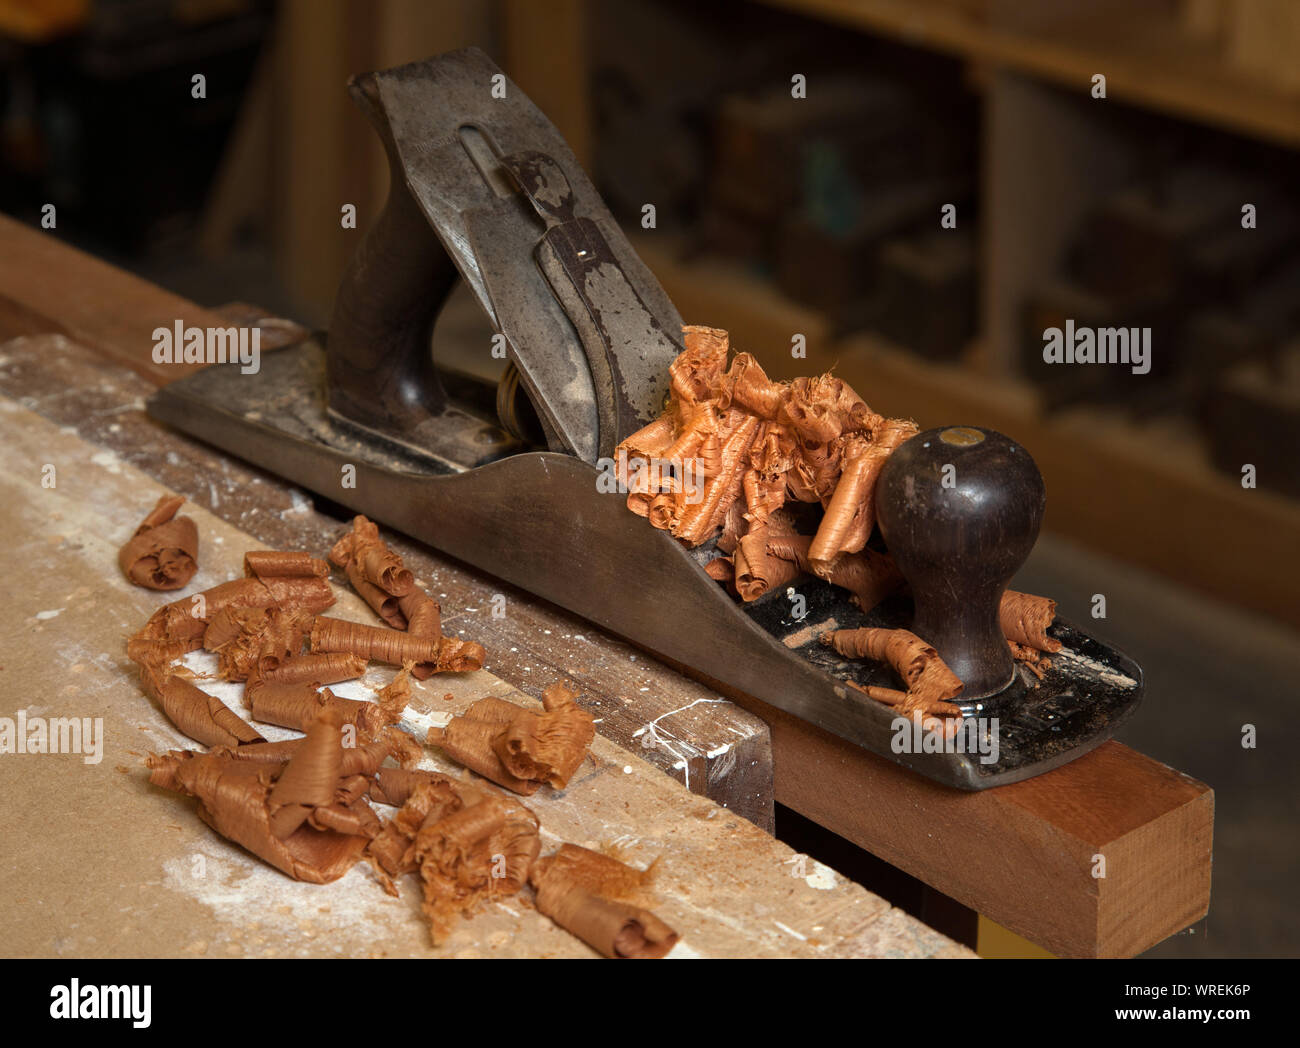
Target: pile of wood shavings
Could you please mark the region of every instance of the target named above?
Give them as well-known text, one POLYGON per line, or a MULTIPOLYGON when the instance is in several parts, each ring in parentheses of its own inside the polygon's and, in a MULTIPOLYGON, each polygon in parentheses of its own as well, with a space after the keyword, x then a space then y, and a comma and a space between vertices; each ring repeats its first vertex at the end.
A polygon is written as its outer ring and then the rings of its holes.
MULTIPOLYGON (((320 615, 335 602, 326 561, 301 552, 255 551, 245 555, 245 576, 162 607, 126 644, 145 689, 177 728, 209 750, 175 750, 148 756, 151 783, 198 799, 200 816, 215 830, 296 880, 323 884, 339 879, 362 858, 370 863, 385 890, 396 896, 395 877, 417 873, 434 944, 448 938, 457 918, 533 883, 538 909, 608 957, 662 957, 677 943, 676 933, 640 904, 648 874, 572 844, 541 860, 538 818, 526 807, 491 786, 410 767, 424 754, 419 742, 395 727, 411 696, 410 677, 481 669, 485 654, 481 645, 440 635, 440 606, 415 586, 411 574, 363 516, 330 552, 356 589, 389 626, 368 626, 320 615), (304 732, 301 738, 271 743, 218 698, 199 689, 176 659, 201 647, 217 654, 220 677, 244 683, 244 700, 255 720, 304 732), (370 702, 337 697, 324 685, 359 678, 371 659, 402 665, 395 679, 370 702), (370 802, 398 807, 395 817, 384 821, 370 802)), ((546 783, 561 789, 582 761, 595 734, 591 716, 576 706, 576 693, 558 686, 548 691, 541 714, 496 698, 479 700, 492 705, 482 745, 454 745, 439 731, 436 741, 467 767, 526 795, 546 783)))
MULTIPOLYGON (((626 487, 628 508, 692 548, 714 539, 721 554, 706 565, 706 572, 744 602, 753 601, 810 573, 850 592, 852 602, 866 613, 906 584, 889 554, 866 548, 876 523, 875 484, 890 454, 918 431, 914 422, 878 415, 847 383, 829 374, 785 382, 771 381, 751 354, 737 353, 728 365, 729 337, 724 329, 684 326, 685 351, 672 363, 668 406, 658 419, 626 439, 615 452, 619 479, 626 487), (823 512, 814 534, 800 533, 791 507, 799 503, 819 505, 823 512)), ((843 656, 889 662, 906 685, 906 691, 849 684, 901 712, 958 719, 962 710, 952 703, 964 687, 929 644, 907 630, 831 630, 820 639, 843 656)), ((1050 654, 1062 646, 1046 632, 1055 617, 1055 601, 1007 590, 999 614, 1012 657, 1041 679, 1050 654)))

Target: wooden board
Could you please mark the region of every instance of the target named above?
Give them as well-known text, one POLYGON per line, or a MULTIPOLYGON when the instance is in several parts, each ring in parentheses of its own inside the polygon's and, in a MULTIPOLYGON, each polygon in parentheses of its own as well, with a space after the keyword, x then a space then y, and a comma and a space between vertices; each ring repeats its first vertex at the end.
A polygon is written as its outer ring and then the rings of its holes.
POLYGON ((159 383, 180 376, 186 366, 155 364, 151 355, 153 330, 159 326, 170 328, 180 319, 188 326, 225 326, 220 317, 201 307, 27 227, 6 216, 0 217, 0 340, 23 334, 60 332, 78 340, 159 383))
MULTIPOLYGON (((1099 14, 1082 3, 1068 16, 1024 19, 1039 24, 1031 26, 1001 26, 979 22, 948 5, 920 0, 763 0, 770 5, 898 39, 912 47, 923 47, 1018 72, 1086 93, 1098 71, 1107 76, 1109 98, 1290 145, 1300 144, 1300 96, 1247 76, 1207 46, 1178 36, 1175 22, 1154 12, 1129 3, 1120 13, 1099 14)), ((1037 5, 1011 4, 1008 9, 1019 16, 1037 5)))
MULTIPOLYGON (((0 425, 9 467, 0 476, 0 532, 7 536, 0 562, 11 595, 0 635, 2 716, 101 718, 104 744, 97 763, 81 753, 7 755, 0 762, 0 829, 8 859, 0 875, 7 953, 18 956, 591 956, 593 951, 532 910, 528 892, 498 902, 459 927, 441 948, 430 947, 414 878, 403 878, 401 899, 384 896, 363 863, 329 886, 296 883, 212 832, 196 815, 192 801, 148 784, 140 755, 189 744, 140 690, 124 651, 124 638, 172 595, 131 587, 116 567, 116 547, 165 489, 123 460, 9 399, 0 398, 0 425), (56 466, 54 487, 42 485, 45 464, 56 466)), ((544 853, 564 841, 616 849, 638 868, 658 859, 656 911, 683 936, 677 957, 972 956, 964 949, 820 864, 799 855, 743 819, 690 792, 634 753, 599 735, 590 756, 562 793, 546 788, 526 802, 541 820, 544 853)), ((419 682, 403 722, 418 725, 436 715, 458 712, 484 693, 526 703, 533 701, 486 671, 419 682)), ((242 574, 242 556, 257 540, 200 508, 188 507, 201 535, 200 574, 181 595, 242 574)), ((336 586, 340 599, 330 614, 364 621, 370 612, 355 594, 336 586)), ((393 670, 371 668, 356 698, 392 679, 393 670)), ((457 775, 462 770, 431 749, 422 766, 457 775)), ((199 681, 238 709, 237 686, 199 681)), ((197 653, 188 660, 201 671, 212 657, 197 653)), ((265 727, 267 738, 296 736, 265 727)))
POLYGON ((777 712, 748 701, 772 725, 779 801, 921 879, 934 888, 1060 956, 1121 957, 1138 954, 1204 917, 1209 907, 1214 794, 1206 785, 1113 741, 1062 768, 1027 781, 978 794, 956 794, 777 712))

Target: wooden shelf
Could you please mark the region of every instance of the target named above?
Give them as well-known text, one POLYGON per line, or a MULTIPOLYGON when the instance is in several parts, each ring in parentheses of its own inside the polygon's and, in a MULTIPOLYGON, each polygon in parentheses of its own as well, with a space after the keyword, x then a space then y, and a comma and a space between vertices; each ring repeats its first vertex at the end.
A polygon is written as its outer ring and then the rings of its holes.
POLYGON ((1233 479, 1213 470, 1199 442, 1155 426, 1143 427, 1104 409, 1092 408, 1045 416, 1032 387, 1011 377, 990 377, 962 364, 935 364, 867 333, 834 340, 825 318, 783 297, 776 288, 735 265, 711 258, 686 262, 667 238, 642 234, 633 243, 688 322, 728 328, 735 346, 756 354, 772 377, 786 378, 833 369, 881 412, 915 419, 922 427, 967 422, 988 426, 1014 437, 1033 453, 1050 491, 1046 527, 1101 551, 1150 568, 1218 598, 1263 612, 1300 628, 1300 577, 1285 567, 1293 563, 1300 526, 1300 504, 1261 490, 1243 490, 1233 479), (796 332, 807 338, 807 359, 791 359, 788 348, 796 332))
POLYGON ((1243 74, 1208 45, 1181 34, 1171 43, 1169 35, 1177 26, 1131 4, 1112 19, 1095 15, 1062 17, 1034 29, 1013 29, 987 23, 955 7, 919 0, 762 0, 771 6, 893 38, 907 44, 956 55, 976 62, 1021 73, 1076 90, 1086 98, 1094 73, 1106 74, 1108 98, 1294 147, 1300 147, 1300 94, 1285 91, 1243 74))

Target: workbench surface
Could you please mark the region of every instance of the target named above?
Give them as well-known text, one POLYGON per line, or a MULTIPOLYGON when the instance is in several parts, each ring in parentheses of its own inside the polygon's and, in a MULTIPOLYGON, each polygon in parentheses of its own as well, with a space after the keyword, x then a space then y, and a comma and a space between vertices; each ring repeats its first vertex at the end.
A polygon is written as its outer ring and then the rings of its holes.
MULTIPOLYGON (((364 863, 330 886, 296 883, 224 839, 197 818, 193 801, 150 785, 141 755, 192 745, 140 690, 123 642, 160 604, 241 575, 243 553, 262 544, 204 509, 187 506, 201 533, 200 572, 186 589, 166 595, 130 586, 116 566, 116 548, 165 489, 115 454, 7 398, 0 400, 0 430, 10 465, 0 479, 0 532, 9 537, 2 555, 10 596, 3 637, 5 716, 102 718, 104 747, 97 764, 79 754, 13 755, 0 762, 0 786, 8 799, 0 823, 8 859, 0 883, 6 900, 7 952, 20 955, 587 956, 593 951, 532 910, 526 892, 495 904, 460 926, 441 949, 430 947, 414 877, 403 880, 400 900, 385 896, 364 863), (47 463, 55 468, 53 487, 42 485, 47 463)), ((625 860, 642 868, 658 858, 656 911, 684 936, 676 956, 964 956, 966 950, 827 868, 789 849, 745 819, 688 790, 641 757, 599 735, 589 757, 565 791, 545 789, 525 802, 541 819, 544 851, 563 841, 618 848, 625 860)), ((431 713, 457 713, 484 694, 531 703, 497 676, 482 671, 417 681, 407 720, 418 726, 431 713)), ((54 336, 10 341, 0 354, 5 371, 73 352, 66 339, 54 336)), ((361 621, 374 619, 360 598, 335 580, 339 601, 330 614, 361 621)), ((345 529, 298 500, 283 511, 324 535, 345 529)), ((444 632, 474 638, 483 613, 449 607, 444 632)), ((240 710, 237 686, 199 681, 240 710)), ((455 774, 459 768, 431 749, 423 766, 455 774)), ((376 689, 392 679, 393 669, 371 669, 362 683, 376 689)), ((207 653, 191 653, 186 663, 201 673, 216 665, 207 653)), ((267 738, 296 736, 266 727, 267 738)))

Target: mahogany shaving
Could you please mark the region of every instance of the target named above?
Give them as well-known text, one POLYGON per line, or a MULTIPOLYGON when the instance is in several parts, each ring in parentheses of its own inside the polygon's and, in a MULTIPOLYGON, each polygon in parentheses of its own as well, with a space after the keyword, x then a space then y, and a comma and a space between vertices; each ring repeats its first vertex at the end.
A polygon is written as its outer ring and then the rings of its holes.
POLYGON ((478 702, 469 708, 464 716, 454 718, 444 727, 434 727, 429 730, 426 740, 426 744, 439 746, 454 760, 476 773, 520 795, 530 795, 540 788, 541 782, 518 778, 510 773, 502 763, 492 744, 503 729, 501 722, 475 717, 478 702))
POLYGON ((424 679, 432 672, 468 672, 481 669, 484 663, 486 655, 484 648, 478 642, 443 636, 438 641, 438 656, 431 669, 429 663, 416 664, 412 672, 417 679, 424 679))
POLYGON ((386 746, 390 757, 403 769, 418 763, 424 756, 423 743, 394 725, 388 725, 381 730, 378 737, 386 746))
MULTIPOLYGON (((385 759, 393 755, 393 748, 382 731, 378 736, 366 740, 355 746, 344 745, 340 774, 345 777, 361 776, 368 781, 377 772, 385 759)), ((289 760, 301 747, 303 738, 272 742, 245 743, 234 749, 222 746, 213 747, 210 752, 238 760, 274 764, 281 764, 289 760)))
MULTIPOLYGON (((399 600, 398 609, 405 622, 405 628, 411 636, 437 644, 440 652, 442 643, 440 605, 417 587, 399 600)), ((417 679, 423 680, 439 670, 438 660, 419 662, 412 671, 417 679)), ((481 657, 477 666, 466 667, 474 669, 482 667, 481 657)))
POLYGON ((300 654, 312 617, 306 612, 284 611, 277 607, 268 609, 227 607, 213 616, 204 632, 203 647, 218 654, 218 671, 223 680, 245 680, 259 671, 272 670, 300 654))
POLYGON ((406 662, 421 663, 438 663, 439 642, 398 630, 361 624, 325 616, 317 616, 312 628, 310 642, 313 652, 349 653, 359 658, 401 665, 406 662))
POLYGON ((1056 612, 1056 602, 1048 598, 1008 590, 1003 593, 999 608, 999 616, 1001 627, 1008 640, 1025 647, 1047 652, 1058 652, 1063 647, 1060 641, 1047 635, 1047 630, 1054 620, 1056 612))
MULTIPOLYGON (((743 600, 752 601, 772 590, 786 585, 800 575, 811 572, 810 551, 814 538, 777 529, 765 529, 751 532, 740 539, 732 559, 736 590, 743 600)), ((827 581, 850 591, 854 603, 865 612, 872 610, 881 600, 904 587, 905 581, 890 556, 870 549, 864 549, 857 552, 838 554, 830 563, 827 581)), ((719 577, 718 569, 712 569, 716 561, 705 567, 715 579, 719 577)))
POLYGON ((303 654, 274 665, 260 667, 257 676, 264 683, 275 684, 313 683, 319 685, 337 683, 358 678, 366 671, 367 663, 365 659, 343 652, 303 654))
POLYGON ((480 643, 441 636, 441 606, 415 585, 413 576, 381 539, 376 525, 361 515, 352 521, 352 530, 331 549, 330 560, 344 567, 352 586, 390 629, 342 623, 338 620, 324 620, 312 644, 314 650, 355 652, 368 658, 398 664, 413 661, 412 675, 420 681, 440 672, 468 672, 481 669, 487 656, 480 643))
POLYGON ((606 957, 620 959, 660 958, 666 955, 678 941, 678 934, 654 914, 635 903, 643 897, 650 871, 636 871, 615 859, 572 844, 564 844, 557 852, 533 863, 529 879, 536 890, 537 909, 606 957))
MULTIPOLYGON (((724 330, 688 326, 683 329, 686 348, 670 367, 671 386, 668 404, 662 416, 625 440, 615 452, 620 477, 628 486, 628 507, 691 547, 720 535, 719 549, 736 554, 732 576, 741 599, 750 600, 793 578, 789 557, 774 560, 758 537, 788 498, 822 504, 825 512, 802 569, 829 579, 842 556, 863 551, 874 527, 874 486, 890 453, 918 430, 912 422, 879 417, 844 381, 829 375, 780 383, 770 379, 752 356, 740 352, 727 367, 728 337, 724 330), (702 490, 680 480, 688 462, 702 473, 702 490), (676 469, 649 469, 655 459, 676 469), (747 534, 757 538, 744 545, 747 534)), ((719 565, 712 574, 726 581, 725 570, 719 565)))
POLYGON ((275 837, 282 839, 298 829, 316 806, 326 806, 333 803, 340 776, 343 756, 341 722, 335 709, 326 706, 308 726, 301 746, 287 763, 270 791, 267 801, 270 828, 275 837))
POLYGON ((393 713, 396 718, 400 718, 402 712, 410 702, 412 695, 411 679, 413 664, 407 662, 398 672, 392 681, 377 693, 376 700, 381 707, 393 713))
POLYGON ((136 661, 177 657, 172 652, 182 653, 201 647, 208 623, 223 610, 278 607, 283 611, 295 610, 315 614, 331 606, 335 599, 328 580, 320 578, 246 578, 230 581, 189 597, 182 598, 158 609, 128 643, 128 654, 136 661))
POLYGON ((556 684, 545 690, 542 699, 545 712, 540 714, 521 708, 493 741, 493 749, 507 771, 518 779, 544 781, 556 789, 563 789, 584 759, 595 735, 594 717, 575 703, 578 693, 561 684, 556 684))
POLYGON ((857 432, 847 437, 841 461, 841 473, 808 554, 813 572, 824 578, 829 577, 836 557, 843 553, 853 553, 863 549, 875 524, 874 486, 888 457, 898 446, 919 431, 911 421, 881 419, 868 436, 857 432))
POLYGON ((253 680, 245 687, 245 701, 254 719, 278 726, 306 731, 326 709, 341 722, 352 725, 368 736, 395 722, 401 713, 376 703, 343 698, 335 695, 327 689, 318 692, 313 684, 269 684, 262 680, 253 680))
POLYGON ((962 716, 961 709, 947 701, 958 696, 965 686, 942 660, 935 649, 909 630, 863 629, 829 631, 821 635, 821 641, 846 658, 868 658, 889 663, 907 685, 906 699, 896 706, 901 714, 909 714, 915 711, 944 716, 962 716))
POLYGON ((128 658, 139 664, 165 664, 184 655, 190 651, 198 650, 203 647, 203 636, 202 631, 193 636, 170 639, 150 636, 143 630, 128 639, 126 649, 128 658))
POLYGON ((1050 667, 1051 661, 1049 657, 1042 652, 1009 639, 1008 643, 1013 658, 1016 662, 1020 663, 1040 681, 1044 678, 1046 669, 1050 667))
POLYGON ((427 741, 442 748, 459 763, 514 792, 529 795, 546 782, 556 789, 563 789, 582 762, 595 736, 594 717, 576 704, 577 692, 559 683, 543 693, 543 711, 539 713, 496 697, 486 697, 473 703, 462 716, 453 719, 445 728, 431 728, 427 741))
POLYGON ((340 878, 361 856, 368 842, 367 831, 377 832, 378 823, 363 797, 343 806, 334 801, 339 781, 329 784, 329 775, 338 769, 339 729, 328 717, 315 727, 293 758, 284 765, 236 760, 216 752, 183 759, 161 761, 151 771, 151 782, 199 799, 199 814, 212 828, 295 879, 324 884, 340 878), (316 813, 318 800, 329 813, 314 826, 310 815, 316 813), (298 818, 304 808, 310 813, 306 820, 298 818))
POLYGON ((119 565, 126 576, 133 584, 156 590, 171 590, 183 588, 197 572, 198 531, 192 517, 176 515, 185 500, 182 496, 163 495, 119 552, 119 565))
POLYGON ((406 624, 404 628, 415 636, 433 638, 441 637, 441 605, 418 588, 399 599, 398 606, 406 624))
POLYGON ((786 585, 804 573, 799 560, 781 558, 769 547, 767 530, 752 531, 740 538, 732 559, 736 591, 745 602, 752 601, 770 591, 786 585))
POLYGON ((398 896, 392 878, 418 870, 418 864, 415 858, 415 840, 422 826, 428 821, 435 823, 463 808, 467 790, 445 777, 424 772, 426 777, 413 784, 394 817, 386 822, 367 848, 367 855, 384 890, 390 895, 398 896))
POLYGON ((705 569, 711 578, 724 584, 732 585, 735 581, 735 569, 731 557, 717 557, 705 565, 705 569))
POLYGON ((495 793, 435 821, 426 820, 415 839, 414 853, 424 885, 423 911, 429 921, 432 942, 439 944, 447 939, 457 915, 469 914, 487 901, 516 893, 527 880, 529 869, 541 850, 537 817, 524 806, 495 793))
POLYGON ((372 583, 361 575, 359 565, 354 561, 350 561, 345 570, 350 583, 354 589, 387 625, 395 629, 403 630, 407 628, 407 618, 400 609, 401 598, 392 595, 372 583))
POLYGON ((188 680, 175 674, 166 666, 141 664, 140 674, 144 691, 157 701, 169 719, 181 732, 203 745, 237 747, 244 743, 258 743, 264 741, 261 735, 217 698, 204 692, 188 680))
POLYGON ((327 578, 329 574, 329 565, 325 560, 313 557, 307 552, 277 551, 247 551, 244 560, 244 572, 246 577, 312 577, 327 578))
POLYGON ((379 536, 378 527, 364 516, 356 516, 352 523, 353 530, 338 541, 331 550, 329 560, 345 569, 355 564, 357 576, 387 594, 399 597, 409 593, 414 585, 414 576, 404 565, 401 558, 390 549, 379 536))
POLYGON ((374 781, 370 787, 370 795, 373 801, 399 807, 403 806, 421 785, 443 786, 451 781, 446 776, 429 770, 382 767, 378 771, 374 781))

